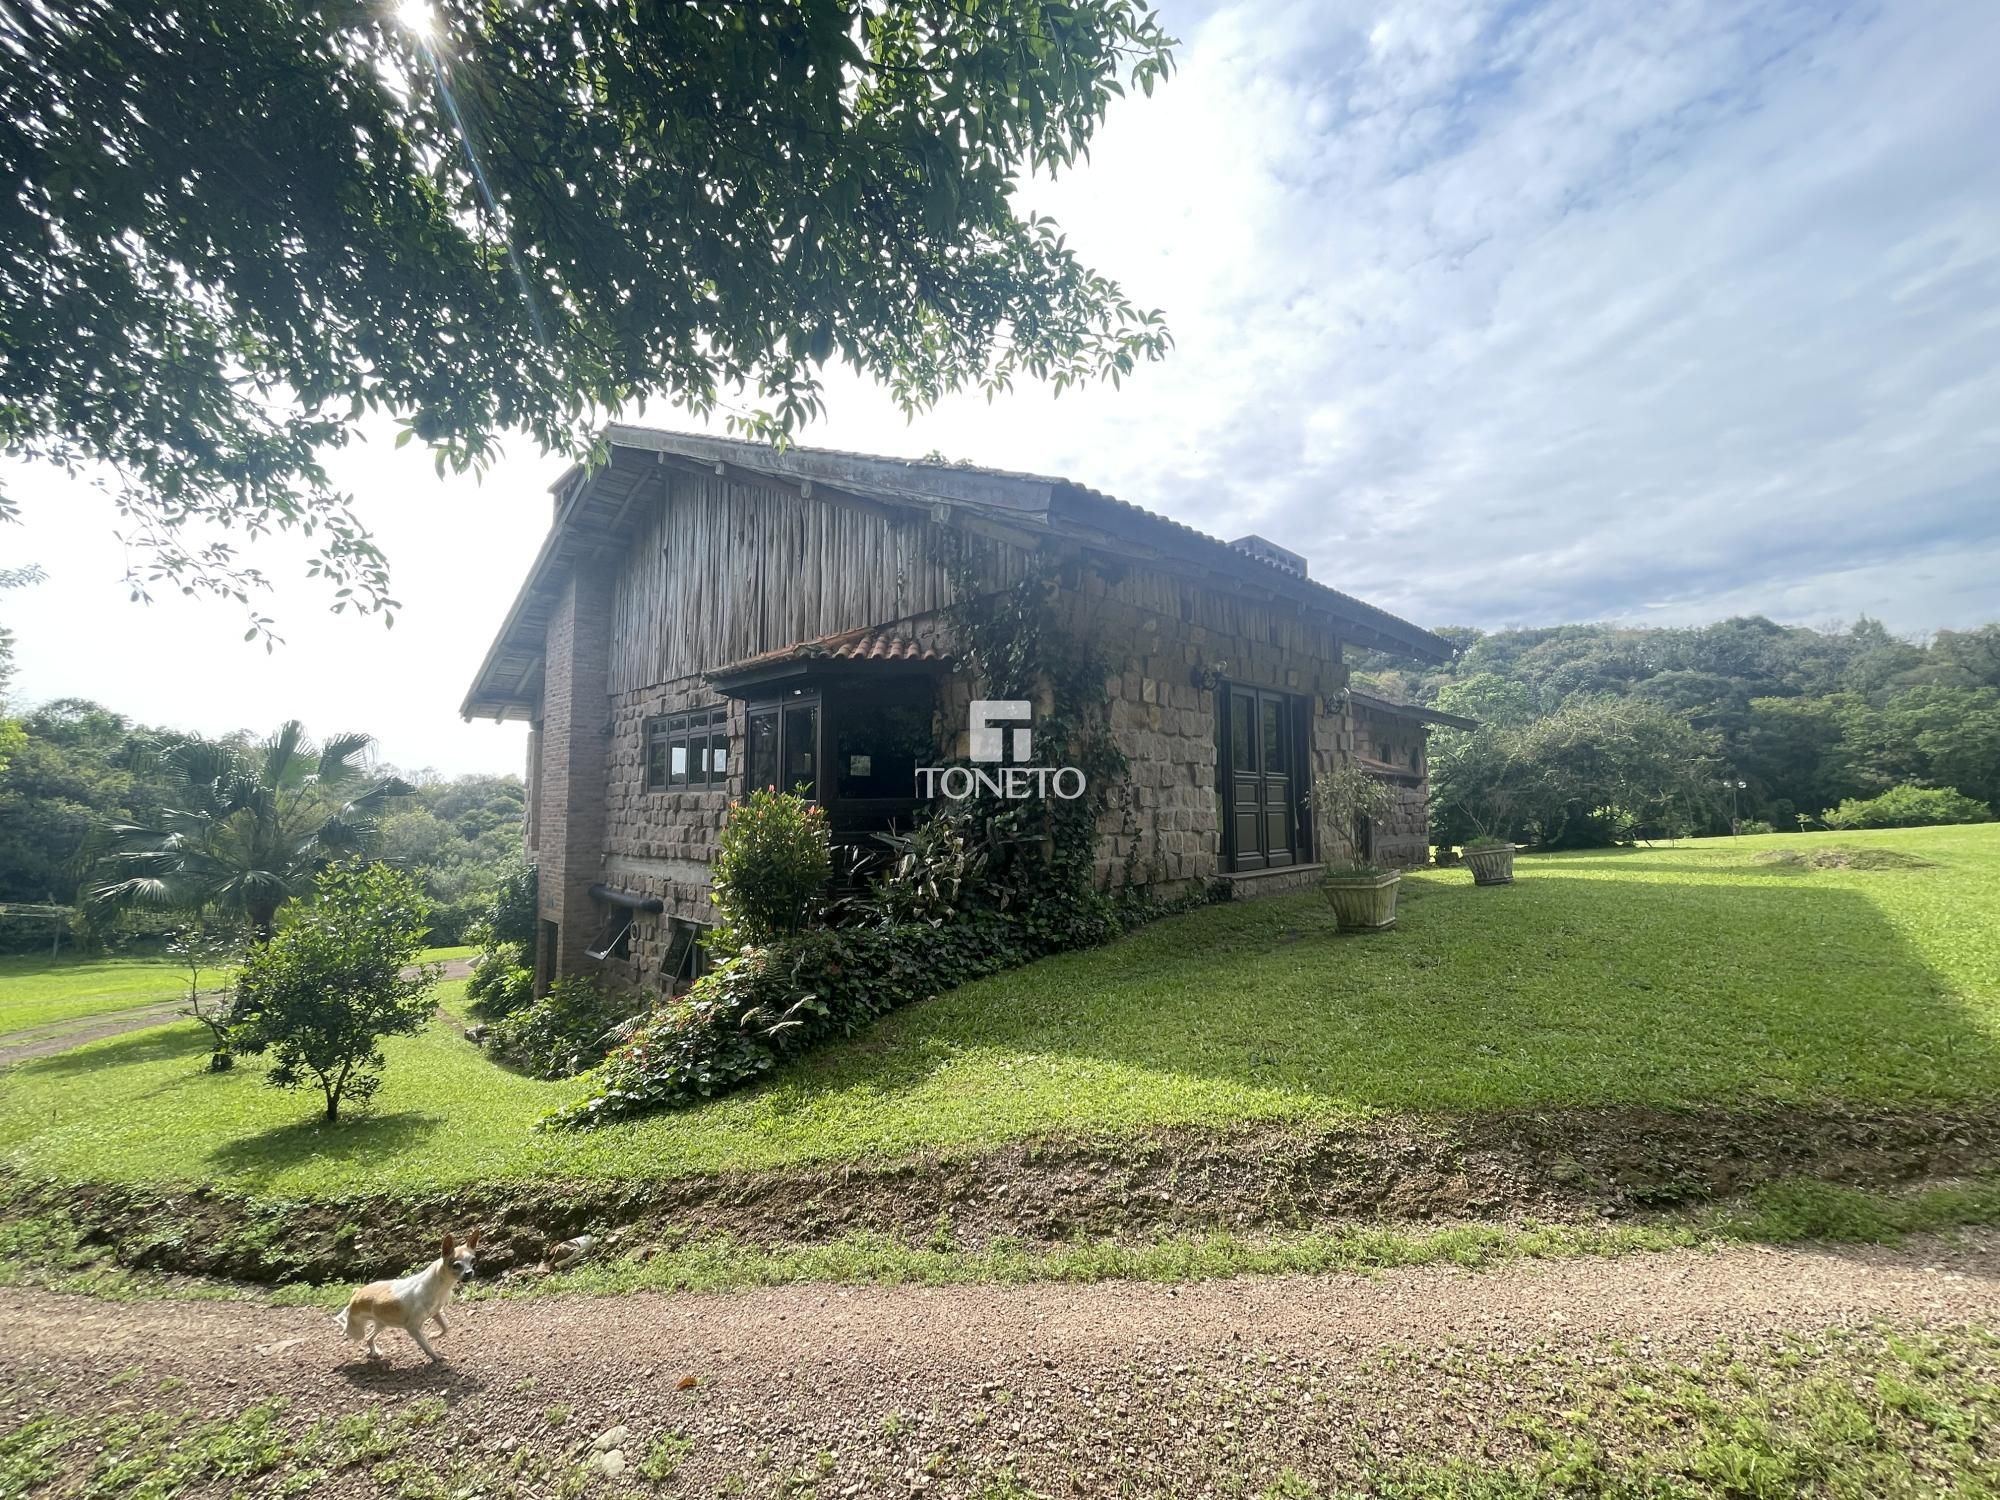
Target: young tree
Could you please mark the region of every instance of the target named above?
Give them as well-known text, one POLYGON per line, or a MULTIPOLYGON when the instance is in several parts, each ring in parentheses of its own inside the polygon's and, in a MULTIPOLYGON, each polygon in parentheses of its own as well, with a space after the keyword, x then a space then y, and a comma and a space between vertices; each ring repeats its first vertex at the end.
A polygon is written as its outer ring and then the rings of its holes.
POLYGON ((235 1065, 231 1033, 235 1021, 227 994, 204 994, 201 985, 202 974, 223 970, 240 956, 246 943, 239 927, 202 912, 170 938, 166 949, 188 976, 187 1013, 210 1031, 213 1045, 208 1069, 212 1072, 228 1071, 235 1065))
POLYGON ((342 1102, 364 1102, 380 1087, 384 1037, 416 1033, 433 1013, 431 991, 442 968, 424 965, 407 977, 425 938, 425 897, 413 878, 388 866, 343 864, 326 868, 313 883, 313 899, 267 943, 250 951, 237 983, 236 1013, 243 1018, 232 1033, 238 1049, 250 1055, 271 1052, 276 1060, 267 1081, 281 1088, 317 1087, 324 1097, 324 1120, 337 1123, 342 1102))
POLYGON ((1171 42, 1144 1, 767 0, 756 5, 456 0, 299 5, 273 0, 21 0, 0 6, 0 451, 71 467, 99 465, 118 476, 139 559, 133 578, 243 597, 260 578, 191 521, 310 531, 343 607, 393 609, 383 556, 319 461, 371 412, 390 415, 457 471, 490 463, 507 429, 583 457, 601 415, 662 398, 708 414, 740 391, 755 405, 731 424, 781 434, 822 410, 820 370, 833 360, 880 381, 912 412, 957 389, 1121 378, 1171 345, 1162 321, 1077 260, 1053 222, 1016 209, 1018 178, 1073 166, 1128 83, 1149 91, 1171 69, 1171 42))

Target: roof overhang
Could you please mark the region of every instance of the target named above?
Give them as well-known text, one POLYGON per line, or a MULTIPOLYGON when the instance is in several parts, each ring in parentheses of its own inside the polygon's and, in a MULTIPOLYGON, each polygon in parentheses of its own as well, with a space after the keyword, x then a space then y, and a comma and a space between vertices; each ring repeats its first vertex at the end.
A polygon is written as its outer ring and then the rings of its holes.
POLYGON ((1417 705, 1403 704, 1358 691, 1350 691, 1349 697, 1354 706, 1377 715, 1468 731, 1480 728, 1479 720, 1417 705))
POLYGON ((579 562, 612 556, 631 540, 647 493, 659 493, 663 473, 676 470, 777 486, 802 494, 927 513, 934 521, 975 515, 1018 532, 1055 537, 1089 551, 1196 576, 1205 586, 1286 601, 1323 620, 1337 638, 1355 645, 1437 664, 1456 655, 1452 643, 1414 624, 1305 576, 1302 571, 1253 554, 1158 514, 1065 479, 989 468, 912 461, 798 446, 779 449, 762 443, 614 424, 604 432, 605 457, 593 467, 573 466, 552 488, 557 496, 555 523, 461 706, 465 718, 530 719, 539 703, 542 643, 565 584, 579 562))

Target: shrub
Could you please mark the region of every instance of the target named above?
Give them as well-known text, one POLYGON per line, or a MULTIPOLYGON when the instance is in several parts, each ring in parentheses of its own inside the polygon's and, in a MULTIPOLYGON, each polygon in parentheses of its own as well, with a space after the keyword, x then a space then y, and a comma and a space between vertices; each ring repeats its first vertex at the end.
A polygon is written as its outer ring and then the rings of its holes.
POLYGON ((1831 828, 1843 830, 1980 822, 1991 819, 1991 808, 1951 788, 1924 788, 1909 783, 1894 787, 1871 799, 1845 799, 1838 807, 1822 814, 1823 821, 1831 828))
POLYGON ((1770 834, 1776 831, 1775 825, 1769 821, 1752 819, 1740 822, 1737 831, 1744 835, 1757 835, 1770 834))
POLYGON ((487 1032, 487 1045, 498 1056, 535 1077, 551 1080, 571 1076, 599 1063, 616 1040, 613 1033, 646 1007, 643 999, 609 990, 590 978, 572 977, 556 982, 542 999, 531 1003, 495 1023, 487 1032))
POLYGON ((482 949, 474 960, 467 988, 470 1012, 491 1020, 512 1014, 533 1002, 532 956, 537 936, 538 908, 538 875, 535 865, 511 868, 502 878, 481 920, 470 929, 467 937, 482 949))
POLYGON ((481 951, 474 957, 466 991, 471 1013, 484 1019, 495 1020, 512 1014, 533 1002, 534 975, 521 946, 514 943, 494 941, 489 928, 482 923, 473 930, 474 941, 481 944, 481 951))
POLYGON ((985 911, 936 927, 923 923, 799 931, 726 959, 677 1000, 662 1004, 628 1042, 614 1051, 594 1077, 591 1094, 545 1118, 544 1127, 576 1128, 663 1108, 683 1107, 751 1083, 782 1059, 835 1036, 852 1034, 890 1010, 1024 961, 1027 956, 1010 924, 997 913, 985 911))
POLYGON ((422 949, 427 929, 427 901, 418 882, 388 865, 332 865, 315 878, 311 905, 290 907, 290 916, 267 943, 250 949, 238 977, 232 1038, 239 1052, 276 1056, 267 1082, 282 1089, 315 1085, 323 1092, 325 1121, 337 1122, 343 1101, 364 1101, 379 1088, 383 1037, 418 1032, 434 1010, 430 992, 441 969, 434 964, 403 975, 422 949))
POLYGON ((536 942, 538 915, 538 869, 532 865, 516 865, 504 874, 485 916, 485 923, 494 941, 530 947, 536 942))
POLYGON ((733 806, 720 836, 718 856, 712 867, 713 898, 722 915, 726 935, 718 935, 724 950, 765 944, 801 928, 813 904, 830 879, 832 868, 828 827, 824 810, 797 794, 763 787, 733 806))

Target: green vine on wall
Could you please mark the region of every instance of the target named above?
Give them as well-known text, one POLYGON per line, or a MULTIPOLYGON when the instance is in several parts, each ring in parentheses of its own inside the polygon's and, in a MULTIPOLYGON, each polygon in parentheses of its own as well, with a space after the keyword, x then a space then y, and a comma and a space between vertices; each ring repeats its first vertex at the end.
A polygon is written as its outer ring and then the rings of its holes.
POLYGON ((1006 800, 982 792, 941 810, 941 815, 973 820, 998 857, 993 864, 996 893, 1037 945, 1063 949, 1101 940, 1140 913, 1123 910, 1146 899, 1129 886, 1115 902, 1094 885, 1100 823, 1130 766, 1111 733, 1106 661, 1101 651, 1064 618, 1063 599, 1079 592, 1081 563, 1044 554, 1019 581, 995 590, 981 574, 975 544, 961 535, 949 560, 954 602, 943 612, 965 664, 990 698, 1037 702, 1032 764, 1077 767, 1087 779, 1082 797, 1006 800))

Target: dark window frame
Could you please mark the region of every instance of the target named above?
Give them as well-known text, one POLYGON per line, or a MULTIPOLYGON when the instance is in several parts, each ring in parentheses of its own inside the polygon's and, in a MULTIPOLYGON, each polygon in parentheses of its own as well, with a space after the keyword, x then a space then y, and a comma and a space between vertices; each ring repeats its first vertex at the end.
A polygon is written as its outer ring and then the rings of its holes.
POLYGON ((648 717, 642 730, 642 773, 644 790, 649 793, 694 790, 725 790, 734 764, 727 706, 718 706, 648 717), (675 750, 682 752, 682 768, 678 776, 673 772, 675 750), (717 745, 722 750, 722 766, 714 765, 717 745))

